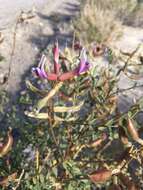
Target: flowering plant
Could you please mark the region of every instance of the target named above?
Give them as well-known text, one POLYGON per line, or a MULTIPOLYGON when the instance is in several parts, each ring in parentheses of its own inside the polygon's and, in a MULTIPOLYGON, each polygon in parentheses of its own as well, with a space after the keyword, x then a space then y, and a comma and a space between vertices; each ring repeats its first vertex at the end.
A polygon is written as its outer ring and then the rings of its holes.
MULTIPOLYGON (((61 66, 60 63, 60 52, 58 44, 58 42, 56 42, 53 49, 54 65, 54 72, 48 73, 45 68, 46 63, 48 62, 45 55, 42 55, 42 57, 39 63, 38 67, 34 68, 32 68, 32 71, 39 77, 43 79, 47 79, 53 81, 63 81, 71 79, 75 77, 76 76, 78 76, 83 73, 88 71, 90 65, 89 64, 87 60, 87 57, 85 48, 82 48, 81 52, 80 53, 79 60, 79 64, 74 70, 66 72, 67 73, 60 73, 61 66)), ((67 57, 61 57, 62 61, 67 57)))

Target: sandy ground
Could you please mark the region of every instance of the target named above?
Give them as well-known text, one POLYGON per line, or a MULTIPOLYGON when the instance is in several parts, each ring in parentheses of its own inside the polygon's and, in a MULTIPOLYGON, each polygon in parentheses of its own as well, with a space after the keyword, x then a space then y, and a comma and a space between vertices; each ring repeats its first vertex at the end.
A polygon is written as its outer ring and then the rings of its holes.
MULTIPOLYGON (((143 44, 143 29, 139 28, 127 27, 128 26, 124 27, 123 34, 122 38, 116 43, 116 48, 117 46, 119 50, 120 49, 125 52, 132 52, 137 48, 139 44, 143 44)), ((119 102, 119 107, 122 112, 127 111, 131 105, 135 103, 135 101, 139 99, 141 97, 143 97, 143 87, 139 88, 136 88, 120 95, 119 102)), ((128 88, 132 86, 136 83, 138 85, 139 85, 143 84, 143 76, 139 79, 141 80, 131 80, 123 74, 122 74, 118 85, 120 89, 124 89, 128 88)), ((143 53, 142 51, 140 55, 142 55, 143 57, 143 53)), ((143 70, 142 68, 142 72, 143 74, 143 70)))
POLYGON ((3 28, 9 27, 7 26, 12 25, 16 17, 22 9, 23 10, 27 10, 34 6, 35 7, 40 7, 44 6, 44 4, 48 3, 52 0, 32 0, 28 1, 22 0, 0 0, 0 26, 1 30, 3 28))

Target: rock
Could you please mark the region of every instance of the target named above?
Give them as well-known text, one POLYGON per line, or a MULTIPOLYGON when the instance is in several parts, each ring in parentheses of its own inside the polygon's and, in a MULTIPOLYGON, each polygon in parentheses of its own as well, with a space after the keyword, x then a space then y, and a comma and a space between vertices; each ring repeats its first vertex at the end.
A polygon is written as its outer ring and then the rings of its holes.
POLYGON ((6 83, 7 79, 8 79, 6 74, 1 73, 0 76, 0 84, 2 85, 6 83))

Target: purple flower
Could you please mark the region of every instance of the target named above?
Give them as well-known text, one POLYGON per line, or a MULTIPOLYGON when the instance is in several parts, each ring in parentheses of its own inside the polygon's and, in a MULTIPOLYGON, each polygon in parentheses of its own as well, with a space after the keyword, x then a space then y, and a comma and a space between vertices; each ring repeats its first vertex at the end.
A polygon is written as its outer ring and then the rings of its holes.
POLYGON ((65 73, 59 73, 60 69, 59 58, 59 51, 58 42, 57 42, 54 47, 53 51, 54 59, 54 71, 52 74, 51 72, 47 73, 45 69, 45 64, 47 63, 47 59, 45 55, 42 55, 42 57, 38 65, 38 67, 32 68, 32 70, 36 75, 42 79, 45 79, 53 81, 63 81, 71 79, 75 77, 75 76, 79 76, 79 75, 84 73, 89 69, 90 65, 87 60, 87 56, 85 48, 82 48, 80 55, 80 59, 79 64, 74 70, 69 71, 65 73))
POLYGON ((81 74, 85 72, 89 69, 90 65, 87 60, 87 56, 85 48, 82 48, 80 55, 80 60, 78 74, 81 74))
POLYGON ((41 78, 43 78, 43 79, 48 77, 47 73, 45 71, 45 64, 47 61, 47 59, 45 55, 42 55, 41 59, 38 65, 38 67, 34 68, 32 68, 32 72, 37 73, 35 74, 41 78))

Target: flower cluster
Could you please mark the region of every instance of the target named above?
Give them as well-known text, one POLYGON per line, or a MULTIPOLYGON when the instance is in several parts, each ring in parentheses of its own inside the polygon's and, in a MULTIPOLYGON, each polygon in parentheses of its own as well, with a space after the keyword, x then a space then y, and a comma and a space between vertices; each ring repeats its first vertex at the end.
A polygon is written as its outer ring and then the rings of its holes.
POLYGON ((87 56, 85 48, 82 48, 80 51, 79 62, 78 66, 74 69, 73 70, 62 73, 60 71, 61 66, 60 63, 60 52, 58 44, 58 42, 56 42, 53 49, 54 65, 54 72, 50 72, 50 73, 46 71, 46 67, 47 59, 45 55, 42 55, 42 57, 39 63, 38 67, 34 68, 32 68, 32 72, 33 72, 39 77, 42 79, 46 79, 52 81, 63 81, 71 79, 75 77, 75 76, 79 76, 80 74, 84 73, 89 70, 90 65, 88 61, 87 60, 87 56))

